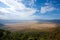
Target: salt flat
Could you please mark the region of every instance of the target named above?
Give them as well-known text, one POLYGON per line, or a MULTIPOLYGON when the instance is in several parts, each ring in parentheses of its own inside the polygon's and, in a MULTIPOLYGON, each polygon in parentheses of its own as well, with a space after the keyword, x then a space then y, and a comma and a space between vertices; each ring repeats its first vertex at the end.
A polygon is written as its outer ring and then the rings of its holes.
POLYGON ((26 22, 20 23, 8 24, 4 24, 6 25, 5 28, 11 30, 17 30, 30 29, 47 29, 54 28, 58 25, 54 23, 38 23, 35 21, 33 22, 26 22))

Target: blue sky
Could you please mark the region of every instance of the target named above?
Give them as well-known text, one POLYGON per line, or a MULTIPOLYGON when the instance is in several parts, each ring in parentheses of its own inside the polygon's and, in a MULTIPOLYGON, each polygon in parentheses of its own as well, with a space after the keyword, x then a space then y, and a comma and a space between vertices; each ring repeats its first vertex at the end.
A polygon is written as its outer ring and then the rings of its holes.
POLYGON ((9 20, 30 20, 41 19, 45 19, 49 20, 54 19, 60 19, 60 0, 0 0, 0 19, 9 20))

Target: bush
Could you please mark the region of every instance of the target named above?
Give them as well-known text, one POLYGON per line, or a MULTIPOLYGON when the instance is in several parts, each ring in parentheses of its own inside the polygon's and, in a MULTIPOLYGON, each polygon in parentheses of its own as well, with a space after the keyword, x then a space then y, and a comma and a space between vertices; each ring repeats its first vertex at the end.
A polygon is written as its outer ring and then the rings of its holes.
POLYGON ((40 31, 33 30, 35 31, 26 31, 28 30, 24 31, 21 31, 17 32, 19 31, 15 32, 12 32, 0 29, 0 40, 60 40, 60 27, 57 27, 54 31, 50 32, 40 31))

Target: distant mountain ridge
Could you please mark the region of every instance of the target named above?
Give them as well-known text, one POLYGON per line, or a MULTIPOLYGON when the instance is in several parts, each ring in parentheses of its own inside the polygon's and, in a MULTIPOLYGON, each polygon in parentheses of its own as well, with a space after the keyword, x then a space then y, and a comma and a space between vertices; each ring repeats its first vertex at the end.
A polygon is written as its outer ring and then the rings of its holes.
POLYGON ((54 23, 60 23, 60 19, 48 20, 42 20, 38 19, 37 21, 43 23, 51 22, 54 23))
POLYGON ((4 20, 0 19, 0 23, 4 23, 2 24, 7 23, 15 23, 19 21, 14 20, 4 20))
POLYGON ((0 27, 6 26, 5 25, 0 23, 0 27))
POLYGON ((33 20, 4 20, 0 19, 0 23, 19 23, 23 22, 27 21, 25 22, 30 21, 36 21, 42 23, 52 22, 53 23, 60 23, 60 18, 58 21, 57 19, 51 20, 45 20, 41 19, 33 20))

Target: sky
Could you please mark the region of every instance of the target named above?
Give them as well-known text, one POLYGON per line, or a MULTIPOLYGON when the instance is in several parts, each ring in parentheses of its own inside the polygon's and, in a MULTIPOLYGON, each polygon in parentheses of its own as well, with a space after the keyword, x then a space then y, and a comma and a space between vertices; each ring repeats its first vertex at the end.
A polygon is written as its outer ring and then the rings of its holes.
POLYGON ((0 0, 0 19, 7 20, 30 20, 41 19, 45 19, 49 20, 54 19, 60 19, 60 0, 0 0))

